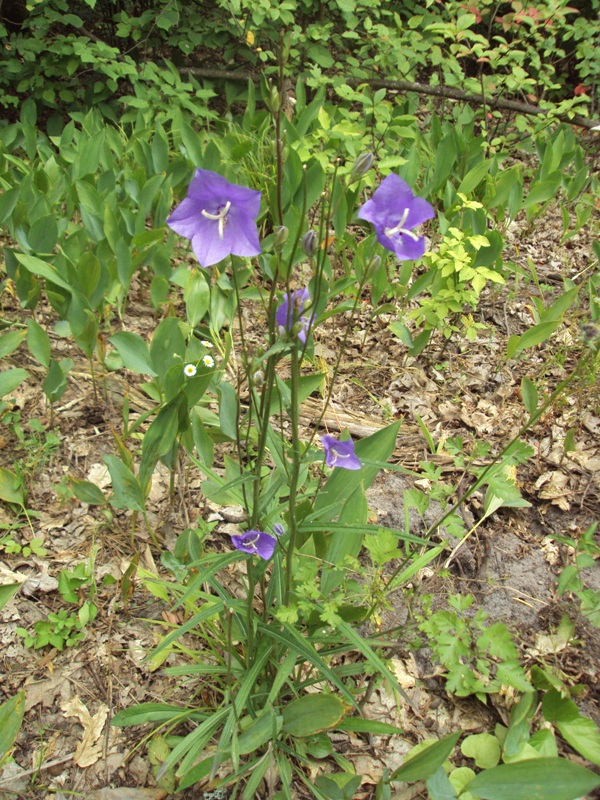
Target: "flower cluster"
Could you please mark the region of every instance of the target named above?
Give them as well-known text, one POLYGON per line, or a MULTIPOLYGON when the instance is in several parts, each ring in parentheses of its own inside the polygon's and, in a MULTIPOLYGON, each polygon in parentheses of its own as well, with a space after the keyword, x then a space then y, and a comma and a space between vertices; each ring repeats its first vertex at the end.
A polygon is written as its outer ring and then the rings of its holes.
POLYGON ((292 334, 296 333, 298 338, 303 345, 306 341, 307 333, 314 322, 315 314, 304 313, 305 304, 312 302, 308 289, 302 289, 293 291, 285 295, 283 301, 276 311, 276 321, 279 328, 280 335, 292 334))

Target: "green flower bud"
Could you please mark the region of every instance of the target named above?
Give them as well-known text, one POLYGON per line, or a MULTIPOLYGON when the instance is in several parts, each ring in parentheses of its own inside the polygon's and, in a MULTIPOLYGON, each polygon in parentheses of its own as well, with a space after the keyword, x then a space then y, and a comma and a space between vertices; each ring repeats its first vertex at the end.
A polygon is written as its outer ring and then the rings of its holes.
POLYGON ((282 249, 288 238, 289 232, 287 226, 279 226, 274 229, 273 241, 275 250, 279 251, 282 249))
POLYGON ((367 152, 360 155, 356 160, 353 166, 350 176, 350 181, 354 181, 363 177, 371 168, 373 163, 374 158, 373 153, 367 152))

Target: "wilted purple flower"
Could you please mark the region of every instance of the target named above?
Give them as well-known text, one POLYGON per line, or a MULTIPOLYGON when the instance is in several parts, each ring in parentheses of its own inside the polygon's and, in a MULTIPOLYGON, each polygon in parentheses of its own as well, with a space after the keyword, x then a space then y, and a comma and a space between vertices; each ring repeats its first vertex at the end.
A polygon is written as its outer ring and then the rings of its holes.
POLYGON ((234 547, 243 552, 259 556, 265 560, 270 559, 273 554, 276 544, 276 538, 262 531, 251 530, 239 535, 232 535, 231 537, 234 547))
POLYGON ((370 199, 359 209, 358 217, 373 223, 380 245, 395 253, 399 260, 414 260, 420 258, 425 251, 425 239, 411 230, 434 216, 434 208, 424 199, 414 195, 409 185, 396 174, 390 174, 383 181, 370 199))
POLYGON ((285 294, 283 301, 276 311, 276 321, 281 331, 291 333, 296 329, 298 337, 303 345, 306 341, 307 332, 314 320, 314 314, 303 313, 305 304, 311 300, 308 289, 301 289, 285 294))
POLYGON ((260 210, 260 191, 229 183, 224 177, 212 171, 197 169, 188 189, 188 194, 167 220, 167 224, 177 233, 191 240, 194 252, 202 267, 208 267, 219 262, 231 254, 239 256, 254 256, 261 252, 255 220, 260 210))
POLYGON ((361 469, 362 465, 358 457, 356 456, 354 443, 351 439, 340 441, 329 435, 323 435, 321 439, 325 452, 326 465, 330 467, 339 467, 351 470, 356 470, 361 469))

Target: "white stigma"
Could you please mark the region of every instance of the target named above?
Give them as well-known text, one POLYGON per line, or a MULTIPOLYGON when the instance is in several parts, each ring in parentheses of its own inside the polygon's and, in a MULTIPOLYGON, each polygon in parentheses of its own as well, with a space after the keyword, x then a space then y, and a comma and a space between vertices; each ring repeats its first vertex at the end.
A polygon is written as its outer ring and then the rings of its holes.
POLYGON ((219 238, 223 241, 224 231, 224 227, 227 220, 227 215, 231 207, 231 202, 227 201, 217 214, 211 213, 204 209, 201 212, 205 218, 218 221, 218 226, 219 238))
POLYGON ((407 235, 415 241, 418 241, 420 237, 410 230, 403 227, 406 222, 409 212, 409 208, 405 208, 397 225, 392 228, 385 228, 384 232, 386 236, 390 237, 398 233, 407 235))

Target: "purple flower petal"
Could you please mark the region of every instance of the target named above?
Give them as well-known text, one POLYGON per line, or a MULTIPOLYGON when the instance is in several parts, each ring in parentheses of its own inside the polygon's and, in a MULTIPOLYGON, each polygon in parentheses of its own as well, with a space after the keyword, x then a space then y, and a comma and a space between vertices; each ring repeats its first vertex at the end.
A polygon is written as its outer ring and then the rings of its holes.
POLYGON ((261 531, 250 530, 240 535, 231 535, 232 542, 235 548, 243 552, 259 556, 265 560, 269 560, 272 556, 276 545, 276 539, 271 535, 261 531))
POLYGON ((414 195, 409 185, 397 175, 391 173, 384 180, 370 199, 359 210, 358 217, 372 223, 375 229, 378 240, 383 247, 395 253, 399 260, 414 260, 420 258, 425 250, 425 239, 411 230, 434 216, 433 207, 425 200, 414 195))
POLYGON ((362 465, 355 453, 355 447, 354 443, 351 439, 340 441, 333 437, 325 434, 321 439, 325 452, 326 465, 330 467, 339 467, 351 470, 357 470, 361 469, 362 465))
POLYGON ((255 220, 260 210, 261 193, 236 184, 231 184, 221 175, 207 170, 197 169, 188 189, 188 194, 167 220, 167 224, 179 235, 191 239, 194 252, 202 267, 208 267, 221 261, 229 255, 247 257, 258 255, 261 251, 255 220))

